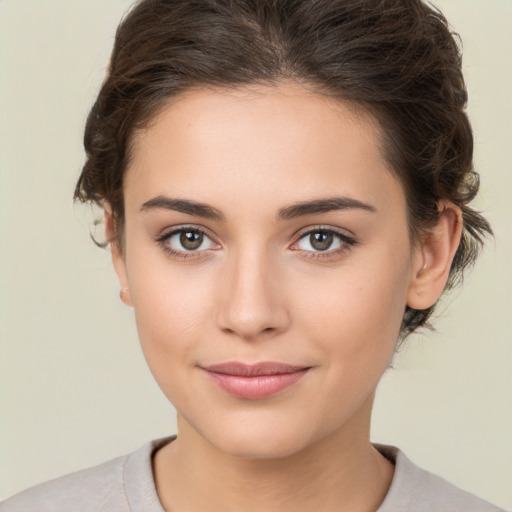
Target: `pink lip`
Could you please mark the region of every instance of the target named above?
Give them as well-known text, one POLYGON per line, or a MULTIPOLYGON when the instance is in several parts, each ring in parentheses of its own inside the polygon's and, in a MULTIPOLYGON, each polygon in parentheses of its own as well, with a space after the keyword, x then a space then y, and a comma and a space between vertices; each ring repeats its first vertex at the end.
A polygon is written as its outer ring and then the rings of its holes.
POLYGON ((202 368, 214 383, 230 395, 240 398, 254 400, 266 398, 276 394, 299 381, 308 371, 311 367, 299 367, 281 363, 267 362, 251 365, 235 362, 228 362, 202 368))

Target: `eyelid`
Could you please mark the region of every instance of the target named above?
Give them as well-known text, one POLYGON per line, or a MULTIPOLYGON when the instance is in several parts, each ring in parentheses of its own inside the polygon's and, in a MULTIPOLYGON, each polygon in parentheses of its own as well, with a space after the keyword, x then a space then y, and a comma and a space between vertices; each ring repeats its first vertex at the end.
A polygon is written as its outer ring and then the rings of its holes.
POLYGON ((308 258, 318 260, 326 260, 335 258, 351 250, 356 245, 359 243, 354 237, 347 234, 341 229, 330 226, 316 225, 303 228, 295 235, 294 240, 290 247, 291 250, 295 251, 308 258), (302 239, 311 234, 320 231, 331 234, 338 238, 342 246, 331 250, 320 251, 320 250, 315 251, 300 249, 293 249, 293 246, 299 243, 302 239))
POLYGON ((343 230, 340 228, 324 225, 315 225, 313 226, 309 226, 305 228, 301 228, 299 231, 294 234, 294 244, 305 236, 315 232, 321 231, 333 234, 340 237, 342 241, 353 244, 357 243, 355 236, 350 232, 352 234, 347 234, 347 230, 343 230))
POLYGON ((157 234, 156 240, 158 241, 167 239, 174 234, 178 233, 182 231, 186 231, 187 229, 199 232, 205 235, 213 241, 218 244, 216 240, 216 236, 209 230, 203 226, 192 224, 181 224, 173 226, 169 226, 162 230, 158 236, 157 234))
POLYGON ((212 241, 211 242, 220 248, 220 245, 213 234, 207 229, 202 226, 191 224, 184 224, 167 227, 155 238, 156 243, 168 254, 178 259, 197 259, 206 257, 209 250, 217 250, 217 248, 213 249, 205 249, 194 251, 176 250, 166 243, 171 237, 178 233, 188 230, 200 233, 212 241))
MULTIPOLYGON (((207 257, 207 252, 221 248, 221 244, 217 241, 215 236, 205 227, 192 224, 184 224, 166 227, 155 239, 158 245, 168 254, 179 259, 195 259, 207 257), (201 233, 219 247, 212 249, 204 249, 196 251, 182 251, 174 249, 165 242, 174 235, 188 229, 201 233)), ((314 259, 326 259, 348 251, 354 246, 360 243, 352 236, 347 234, 345 230, 335 227, 323 225, 315 225, 302 228, 293 235, 294 240, 289 247, 293 251, 305 253, 306 257, 314 259), (293 249, 292 247, 305 237, 319 231, 321 231, 332 234, 340 240, 342 246, 333 250, 317 251, 311 251, 300 249, 293 249)))

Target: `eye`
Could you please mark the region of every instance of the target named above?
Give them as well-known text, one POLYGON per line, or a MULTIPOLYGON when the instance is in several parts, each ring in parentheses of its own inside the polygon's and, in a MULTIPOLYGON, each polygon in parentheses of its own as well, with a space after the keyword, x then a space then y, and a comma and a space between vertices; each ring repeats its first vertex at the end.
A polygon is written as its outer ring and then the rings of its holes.
POLYGON ((317 228, 306 232, 292 245, 291 249, 303 251, 310 253, 315 256, 321 256, 321 253, 325 253, 325 256, 341 253, 350 248, 350 246, 355 245, 356 241, 352 238, 342 233, 333 230, 321 228, 317 228))
POLYGON ((204 231, 198 228, 188 227, 182 227, 163 234, 157 240, 164 250, 174 256, 185 258, 210 249, 215 249, 219 247, 204 231))
POLYGON ((298 246, 301 250, 305 250, 326 251, 330 249, 336 249, 341 245, 341 241, 331 232, 323 231, 315 231, 305 235, 298 241, 298 246))
POLYGON ((168 239, 168 244, 175 249, 189 251, 194 251, 208 248, 208 243, 210 240, 203 232, 196 230, 186 229, 173 233, 168 239))

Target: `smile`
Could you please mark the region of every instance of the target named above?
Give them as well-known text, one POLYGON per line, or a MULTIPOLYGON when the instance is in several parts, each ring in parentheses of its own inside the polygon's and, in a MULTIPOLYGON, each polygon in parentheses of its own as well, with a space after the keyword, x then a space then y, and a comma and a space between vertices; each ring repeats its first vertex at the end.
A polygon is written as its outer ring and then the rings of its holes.
POLYGON ((235 362, 230 362, 201 368, 218 387, 230 395, 239 398, 250 400, 263 399, 272 396, 297 383, 312 368, 308 367, 300 367, 279 363, 267 362, 251 365, 235 362))

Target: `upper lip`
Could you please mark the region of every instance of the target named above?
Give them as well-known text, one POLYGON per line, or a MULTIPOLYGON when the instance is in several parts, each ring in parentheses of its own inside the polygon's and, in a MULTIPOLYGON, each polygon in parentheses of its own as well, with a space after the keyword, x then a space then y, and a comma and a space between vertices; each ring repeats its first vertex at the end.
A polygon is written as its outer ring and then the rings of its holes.
POLYGON ((251 377, 258 376, 283 374, 296 372, 308 369, 310 367, 300 366, 296 366, 288 364, 276 362, 262 362, 254 364, 249 364, 238 362, 226 362, 207 366, 202 366, 203 369, 210 372, 238 376, 251 377))

